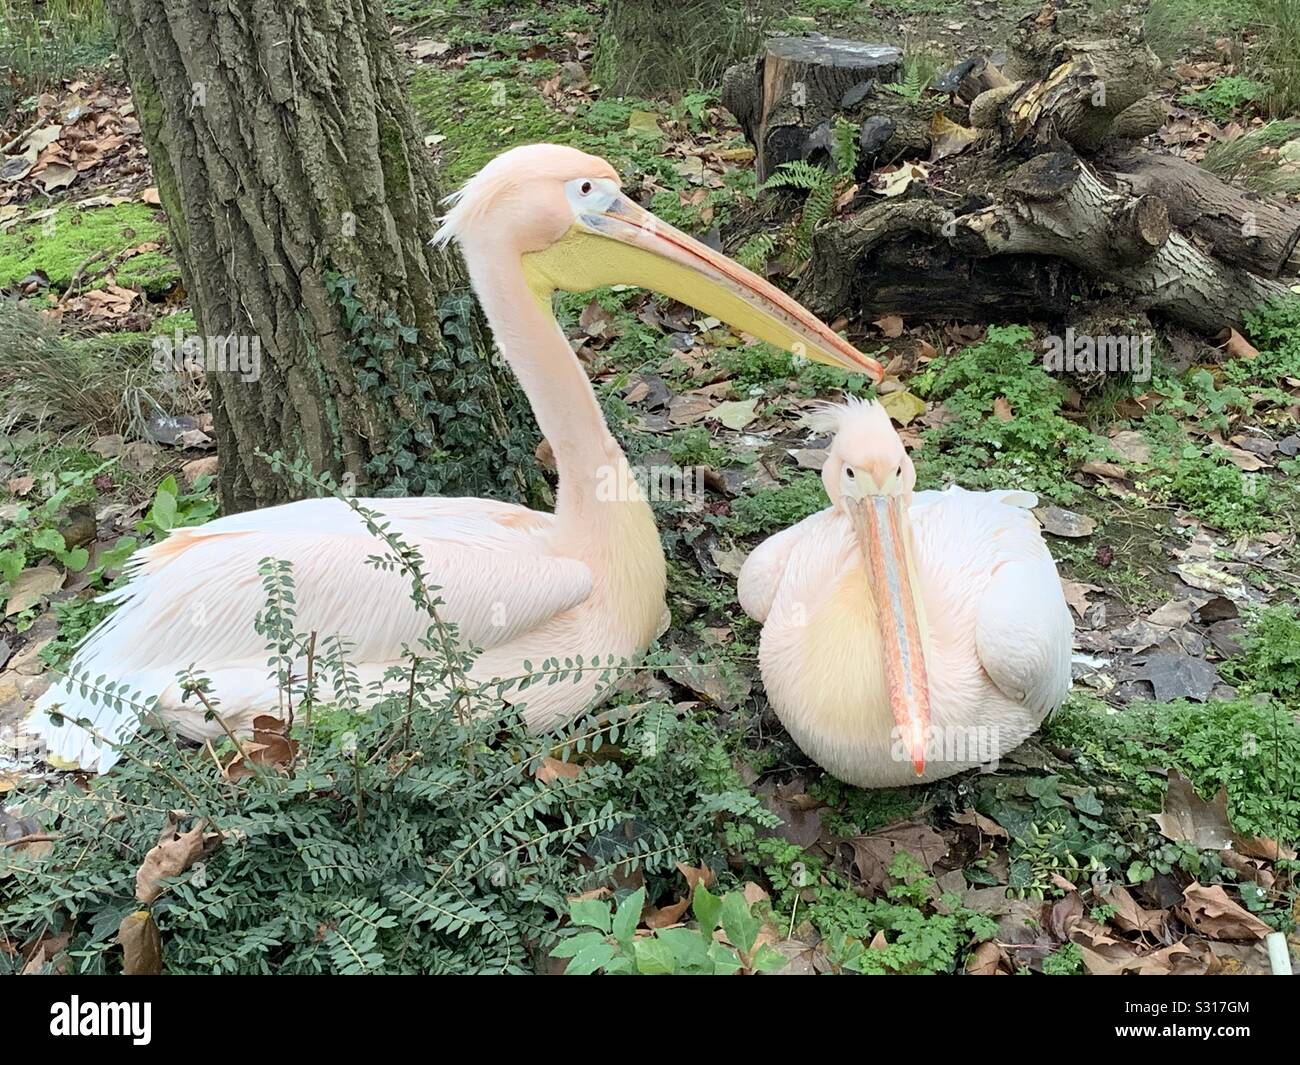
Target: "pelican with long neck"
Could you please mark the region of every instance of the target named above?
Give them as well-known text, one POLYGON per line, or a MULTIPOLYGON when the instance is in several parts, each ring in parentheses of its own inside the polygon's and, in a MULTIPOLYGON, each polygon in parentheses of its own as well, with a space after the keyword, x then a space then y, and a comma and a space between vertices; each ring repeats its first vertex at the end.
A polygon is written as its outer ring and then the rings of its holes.
MULTIPOLYGON (((665 561, 650 507, 604 421, 594 392, 551 311, 556 290, 585 291, 615 284, 644 286, 686 302, 759 338, 813 359, 880 377, 880 368, 773 286, 652 216, 622 195, 610 164, 570 148, 538 145, 510 150, 491 162, 456 195, 436 240, 458 243, 500 349, 518 378, 556 458, 560 481, 555 515, 483 498, 374 499, 363 502, 422 553, 425 575, 439 590, 441 615, 477 653, 471 672, 485 682, 530 674, 545 661, 630 658, 650 645, 665 613, 665 561)), ((85 640, 72 664, 79 674, 103 673, 157 701, 156 712, 189 738, 202 739, 249 727, 259 713, 276 712, 282 693, 268 674, 256 620, 264 604, 256 560, 271 556, 293 566, 300 629, 345 639, 364 690, 375 694, 428 630, 428 616, 410 597, 405 575, 369 566, 376 542, 348 505, 335 499, 316 499, 235 515, 181 531, 133 556, 130 582, 109 594, 120 608, 85 640), (177 671, 197 661, 220 699, 222 722, 209 719, 176 683, 177 671), (171 638, 175 619, 199 613, 218 618, 187 644, 171 638)), ((116 746, 139 727, 138 714, 88 698, 85 686, 65 680, 43 695, 32 722, 54 757, 104 771, 118 758, 116 746)), ((586 669, 568 683, 511 688, 502 698, 524 704, 523 717, 533 728, 557 727, 576 717, 604 692, 601 669, 586 669)))
POLYGON ((757 338, 807 358, 881 379, 883 371, 875 360, 863 355, 779 289, 636 205, 620 191, 617 173, 606 161, 560 145, 533 145, 509 150, 492 161, 449 201, 452 205, 435 240, 458 243, 497 344, 521 384, 556 461, 559 486, 552 543, 556 550, 618 557, 599 560, 620 570, 610 578, 609 605, 617 613, 656 583, 662 601, 662 579, 645 581, 646 572, 664 565, 651 512, 631 478, 624 455, 608 430, 592 387, 553 314, 552 297, 557 291, 582 292, 612 285, 636 285, 682 301, 757 338), (618 501, 632 506, 611 506, 597 489, 612 477, 621 489, 618 501), (636 562, 637 547, 658 557, 636 562))

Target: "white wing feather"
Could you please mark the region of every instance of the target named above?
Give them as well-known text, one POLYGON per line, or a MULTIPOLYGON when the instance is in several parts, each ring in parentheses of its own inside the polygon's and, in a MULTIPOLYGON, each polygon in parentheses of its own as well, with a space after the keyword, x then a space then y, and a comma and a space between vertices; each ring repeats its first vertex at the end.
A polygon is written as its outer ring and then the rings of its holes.
MULTIPOLYGON (((206 673, 255 668, 267 674, 265 640, 254 631, 254 619, 266 602, 257 563, 267 557, 291 562, 296 585, 297 631, 343 636, 351 643, 351 660, 359 665, 392 662, 425 634, 431 621, 411 600, 409 577, 399 570, 380 570, 365 561, 388 551, 345 503, 324 498, 226 517, 200 527, 180 530, 134 557, 129 583, 104 597, 120 605, 83 643, 73 662, 79 675, 104 673, 150 697, 173 684, 178 661, 206 673)), ((461 643, 489 650, 516 639, 589 598, 593 577, 585 562, 548 553, 543 536, 552 516, 493 501, 473 499, 363 500, 364 506, 382 515, 394 533, 421 553, 429 586, 437 586, 441 619, 457 625, 461 643)), ((137 729, 136 714, 99 705, 80 694, 79 686, 65 682, 51 688, 38 702, 28 725, 58 758, 106 770, 117 756, 71 720, 52 725, 47 712, 57 705, 69 719, 88 718, 92 727, 116 743, 137 729)))

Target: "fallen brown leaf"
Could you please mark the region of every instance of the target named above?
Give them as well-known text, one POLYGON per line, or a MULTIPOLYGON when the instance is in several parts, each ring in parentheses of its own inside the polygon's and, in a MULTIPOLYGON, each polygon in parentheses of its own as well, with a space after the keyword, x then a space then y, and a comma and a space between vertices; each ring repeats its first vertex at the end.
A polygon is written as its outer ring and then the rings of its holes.
POLYGON ((886 338, 896 338, 902 335, 904 328, 904 321, 902 317, 897 315, 887 315, 873 322, 886 338))
POLYGON ((1221 885, 1207 886, 1194 882, 1184 890, 1184 903, 1182 911, 1189 924, 1204 935, 1217 940, 1248 940, 1264 938, 1272 929, 1229 897, 1221 885))
POLYGON ((1197 795, 1190 781, 1175 770, 1169 772, 1167 792, 1162 813, 1153 816, 1165 837, 1176 842, 1191 842, 1199 849, 1221 849, 1231 846, 1234 834, 1228 818, 1226 788, 1221 788, 1212 802, 1206 802, 1197 795))
POLYGON ((547 756, 536 771, 536 777, 542 784, 549 784, 559 779, 577 779, 581 772, 581 766, 547 756))
POLYGON ((995 821, 979 813, 971 808, 969 808, 952 817, 952 821, 957 824, 967 825, 977 828, 983 835, 995 838, 1009 839, 1009 835, 1005 829, 995 821))
POLYGON ((162 944, 160 932, 151 914, 144 909, 127 915, 119 924, 118 941, 122 947, 124 959, 123 970, 124 975, 159 975, 162 971, 162 944))
POLYGON ((1252 359, 1258 357, 1258 350, 1241 336, 1235 329, 1228 328, 1218 334, 1218 339, 1223 342, 1223 349, 1229 355, 1235 358, 1252 359))
POLYGON ((986 941, 975 948, 967 957, 966 970, 967 975, 1008 975, 1013 969, 1004 949, 995 941, 986 941))
POLYGON ((136 898, 143 903, 150 903, 161 895, 163 888, 161 881, 165 878, 179 875, 202 856, 216 847, 221 838, 219 833, 209 833, 205 839, 206 819, 198 818, 189 832, 181 833, 176 832, 179 819, 173 814, 169 814, 168 824, 161 835, 159 841, 146 855, 136 877, 136 898))

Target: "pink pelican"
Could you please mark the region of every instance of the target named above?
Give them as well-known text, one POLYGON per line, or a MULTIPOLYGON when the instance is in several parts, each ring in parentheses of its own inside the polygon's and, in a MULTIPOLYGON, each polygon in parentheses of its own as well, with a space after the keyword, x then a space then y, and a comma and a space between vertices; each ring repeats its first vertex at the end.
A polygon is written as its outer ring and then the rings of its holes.
MULTIPOLYGON (((482 649, 473 676, 487 680, 521 675, 525 661, 632 657, 646 648, 665 622, 665 562, 652 512, 604 418, 589 381, 552 313, 552 294, 618 284, 641 286, 680 300, 764 341, 822 362, 881 378, 879 367, 774 286, 645 211, 621 193, 616 172, 607 162, 565 146, 535 145, 513 149, 492 160, 454 196, 436 241, 458 243, 499 348, 519 380, 556 460, 559 485, 554 514, 477 497, 364 500, 421 553, 430 583, 440 588, 442 618, 457 625, 461 641, 482 649)), ((222 726, 182 699, 177 673, 192 664, 210 679, 226 726, 247 731, 255 715, 279 708, 279 692, 253 619, 265 603, 257 565, 265 556, 293 563, 299 631, 346 638, 363 684, 381 678, 424 633, 430 620, 411 602, 407 578, 366 564, 379 547, 356 514, 337 499, 312 499, 227 517, 179 531, 133 557, 129 582, 105 597, 119 608, 85 639, 72 664, 76 675, 106 676, 157 700, 156 711, 183 735, 198 739, 222 735, 222 726)), ((117 746, 139 728, 137 713, 94 702, 65 680, 38 700, 30 725, 57 759, 103 772, 117 760, 117 746), (109 742, 101 744, 78 718, 109 742)), ((600 670, 586 670, 578 684, 535 685, 508 696, 533 728, 552 728, 580 714, 596 697, 600 670)))
POLYGON ((933 780, 994 760, 1031 734, 1068 693, 1073 628, 1054 563, 1030 511, 1037 499, 1025 491, 973 492, 958 488, 914 493, 915 469, 881 405, 853 400, 811 416, 812 427, 835 434, 821 476, 832 505, 764 541, 746 560, 739 577, 739 603, 762 626, 759 657, 762 678, 772 707, 801 750, 840 779, 860 787, 891 787, 933 780))

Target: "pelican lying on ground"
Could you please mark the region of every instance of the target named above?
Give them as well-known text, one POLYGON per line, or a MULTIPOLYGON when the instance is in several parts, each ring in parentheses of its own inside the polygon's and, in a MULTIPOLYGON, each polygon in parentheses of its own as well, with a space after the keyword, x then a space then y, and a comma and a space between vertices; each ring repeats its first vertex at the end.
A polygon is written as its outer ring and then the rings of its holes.
POLYGON ((1069 691, 1072 624, 1053 561, 1030 511, 1037 499, 1025 492, 926 491, 913 494, 916 470, 880 404, 852 401, 813 415, 813 427, 836 433, 821 475, 832 506, 767 539, 747 558, 739 577, 739 600, 746 613, 763 624, 759 654, 762 677, 771 705, 801 750, 841 780, 863 787, 889 787, 934 780, 995 759, 1028 737, 1069 691))
MULTIPOLYGON (((494 159, 457 194, 436 239, 458 242, 498 345, 516 374, 555 456, 559 482, 555 514, 475 497, 364 500, 422 554, 429 582, 439 587, 444 620, 456 623, 463 641, 484 650, 472 672, 482 680, 520 675, 526 660, 633 656, 648 647, 665 617, 665 563, 653 516, 604 420, 592 388, 551 311, 553 293, 634 284, 676 298, 778 347, 880 379, 880 367, 767 282, 651 215, 624 196, 610 164, 569 147, 537 145, 513 149, 494 159)), ((253 619, 265 603, 257 563, 267 556, 293 563, 299 631, 344 636, 363 684, 381 678, 425 632, 430 620, 411 600, 407 577, 366 564, 381 549, 355 513, 341 501, 323 498, 240 514, 179 531, 133 557, 129 583, 107 596, 120 607, 80 647, 72 667, 76 675, 103 675, 158 699, 158 713, 189 738, 217 737, 224 730, 182 699, 176 674, 191 665, 210 679, 225 723, 246 730, 256 714, 279 708, 279 692, 253 619)), ((80 717, 114 745, 138 729, 137 714, 96 704, 65 681, 41 697, 30 724, 57 758, 103 772, 117 760, 116 750, 73 722, 80 717), (57 706, 64 716, 56 726, 48 715, 57 706)), ((600 671, 587 670, 579 684, 535 685, 511 697, 533 728, 551 728, 581 714, 595 695, 600 671)))

